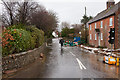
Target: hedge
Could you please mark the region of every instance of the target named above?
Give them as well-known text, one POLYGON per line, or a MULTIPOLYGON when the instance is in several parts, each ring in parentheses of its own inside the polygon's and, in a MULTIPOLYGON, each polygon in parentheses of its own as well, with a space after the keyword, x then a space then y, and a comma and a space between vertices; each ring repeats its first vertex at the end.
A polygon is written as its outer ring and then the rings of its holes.
POLYGON ((44 35, 43 37, 44 33, 42 30, 40 30, 34 26, 29 26, 31 27, 25 27, 26 30, 30 32, 32 36, 36 41, 36 46, 34 47, 38 47, 41 46, 44 42, 44 35))
POLYGON ((15 26, 8 27, 8 28, 3 30, 2 35, 2 55, 5 56, 11 54, 13 54, 25 51, 36 48, 37 47, 41 46, 44 42, 44 32, 41 30, 40 30, 34 26, 25 26, 22 28, 23 27, 18 27, 14 25, 15 26))

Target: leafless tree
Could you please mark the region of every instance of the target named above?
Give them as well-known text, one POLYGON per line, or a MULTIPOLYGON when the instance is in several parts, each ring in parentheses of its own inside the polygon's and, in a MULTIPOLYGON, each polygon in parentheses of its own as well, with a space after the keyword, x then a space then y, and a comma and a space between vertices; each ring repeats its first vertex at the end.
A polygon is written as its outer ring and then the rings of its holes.
POLYGON ((30 24, 30 21, 29 23, 32 13, 34 13, 36 11, 39 6, 36 2, 31 2, 30 1, 26 2, 17 3, 18 5, 18 15, 17 13, 18 20, 16 20, 20 23, 25 24, 30 24))
POLYGON ((58 20, 56 15, 57 14, 52 11, 47 11, 43 6, 39 6, 40 8, 38 9, 41 9, 32 14, 31 20, 30 21, 32 25, 36 25, 37 28, 38 26, 38 28, 43 30, 45 33, 46 34, 50 34, 48 33, 56 29, 58 21, 58 20))
POLYGON ((62 22, 61 24, 61 28, 67 28, 65 27, 70 28, 70 24, 67 22, 62 22))
POLYGON ((2 5, 3 3, 2 8, 2 19, 3 23, 5 23, 7 25, 13 25, 14 23, 15 16, 16 12, 16 7, 15 9, 16 3, 17 2, 6 2, 3 0, 1 1, 3 2, 2 5))
POLYGON ((2 16, 2 20, 4 24, 11 25, 18 23, 26 24, 29 23, 29 19, 30 19, 32 13, 36 10, 37 10, 38 6, 39 5, 35 2, 31 2, 27 0, 28 1, 23 2, 17 1, 18 2, 13 2, 9 0, 8 1, 8 2, 4 0, 2 0, 3 7, 2 16))
POLYGON ((29 0, 25 0, 24 2, 19 1, 15 2, 7 2, 4 0, 2 0, 3 4, 3 10, 4 8, 2 16, 3 23, 7 24, 8 26, 20 23, 26 25, 34 25, 40 29, 42 29, 45 33, 46 35, 51 34, 52 31, 56 29, 58 21, 58 19, 56 13, 52 11, 47 11, 45 7, 41 5, 40 6, 37 2, 33 2, 29 0))

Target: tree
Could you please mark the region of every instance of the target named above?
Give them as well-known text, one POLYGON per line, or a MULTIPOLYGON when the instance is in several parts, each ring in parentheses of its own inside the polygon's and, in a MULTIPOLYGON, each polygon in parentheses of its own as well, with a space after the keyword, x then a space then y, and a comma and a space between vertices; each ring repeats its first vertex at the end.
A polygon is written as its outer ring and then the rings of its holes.
POLYGON ((72 24, 71 26, 73 27, 75 31, 74 32, 76 33, 73 33, 77 36, 79 36, 79 32, 81 31, 82 27, 81 28, 82 24, 72 24))
POLYGON ((19 23, 25 24, 29 23, 29 18, 30 18, 32 13, 35 12, 35 9, 36 11, 38 7, 38 3, 34 2, 31 2, 28 0, 25 2, 13 2, 9 0, 8 1, 8 2, 4 0, 2 0, 3 5, 2 9, 3 7, 2 16, 2 22, 6 25, 8 26, 13 25, 19 23))
POLYGON ((85 27, 84 26, 85 30, 85 42, 87 43, 88 42, 87 39, 88 36, 87 33, 88 35, 87 31, 88 33, 87 28, 87 23, 90 19, 94 18, 92 16, 88 17, 85 15, 84 14, 82 21, 81 19, 81 23, 83 23, 85 27))
POLYGON ((3 4, 2 18, 2 22, 7 25, 13 25, 14 23, 15 15, 13 14, 16 14, 16 10, 15 5, 16 7, 16 2, 6 2, 3 0, 2 0, 3 4))
POLYGON ((61 28, 67 28, 65 27, 70 28, 70 24, 67 22, 62 22, 61 24, 61 28))
POLYGON ((56 15, 57 14, 51 11, 48 12, 44 7, 41 7, 41 10, 39 10, 32 14, 31 20, 30 21, 32 25, 36 25, 37 28, 38 26, 38 28, 43 30, 45 32, 45 36, 46 35, 49 37, 56 28, 58 24, 56 23, 58 23, 58 19, 56 15))
MULTIPOLYGON (((20 2, 22 1, 16 2, 7 2, 4 0, 2 0, 4 8, 3 10, 4 10, 2 15, 2 19, 3 23, 7 25, 8 26, 10 26, 16 24, 30 25, 34 25, 38 28, 41 29, 46 33, 44 34, 48 36, 52 35, 52 33, 56 28, 58 24, 56 23, 58 23, 58 19, 55 12, 51 11, 47 11, 44 6, 40 5, 36 2, 33 2, 29 0, 25 0, 25 2, 20 2)), ((9 1, 11 0, 7 0, 9 1)))
POLYGON ((61 34, 62 37, 72 37, 68 35, 73 34, 74 37, 74 32, 75 30, 74 29, 70 29, 67 27, 66 27, 62 29, 61 34))
POLYGON ((16 3, 18 4, 18 14, 17 12, 16 16, 18 20, 16 20, 20 23, 25 24, 30 24, 30 22, 31 14, 35 12, 39 7, 39 4, 35 2, 32 2, 28 1, 26 2, 20 2, 16 3))

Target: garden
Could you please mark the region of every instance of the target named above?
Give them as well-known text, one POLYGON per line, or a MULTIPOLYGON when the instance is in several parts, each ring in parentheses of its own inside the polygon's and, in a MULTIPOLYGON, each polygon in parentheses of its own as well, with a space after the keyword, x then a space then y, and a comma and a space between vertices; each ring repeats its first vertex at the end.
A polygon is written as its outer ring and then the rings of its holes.
POLYGON ((16 25, 5 28, 2 30, 2 34, 0 34, 0 39, 1 43, 0 46, 2 46, 2 55, 5 56, 10 55, 8 54, 13 54, 22 52, 34 49, 35 48, 37 48, 41 46, 44 42, 44 32, 36 27, 34 26, 27 26, 19 24, 20 25, 16 25))

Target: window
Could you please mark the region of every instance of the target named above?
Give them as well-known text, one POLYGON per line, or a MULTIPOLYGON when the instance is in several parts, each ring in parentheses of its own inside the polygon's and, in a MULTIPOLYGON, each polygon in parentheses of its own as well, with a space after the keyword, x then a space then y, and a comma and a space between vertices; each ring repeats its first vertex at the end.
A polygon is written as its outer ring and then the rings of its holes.
POLYGON ((112 23, 113 19, 111 17, 110 19, 109 26, 112 26, 112 23))
POLYGON ((97 35, 95 33, 95 40, 97 40, 97 35))
POLYGON ((95 22, 95 30, 97 26, 97 25, 95 22))
POLYGON ((91 24, 90 26, 90 31, 91 29, 91 24))
POLYGON ((103 21, 101 21, 101 28, 103 28, 103 21))
POLYGON ((92 35, 90 33, 90 41, 92 39, 92 35))
POLYGON ((101 40, 103 40, 103 33, 101 33, 101 40))

